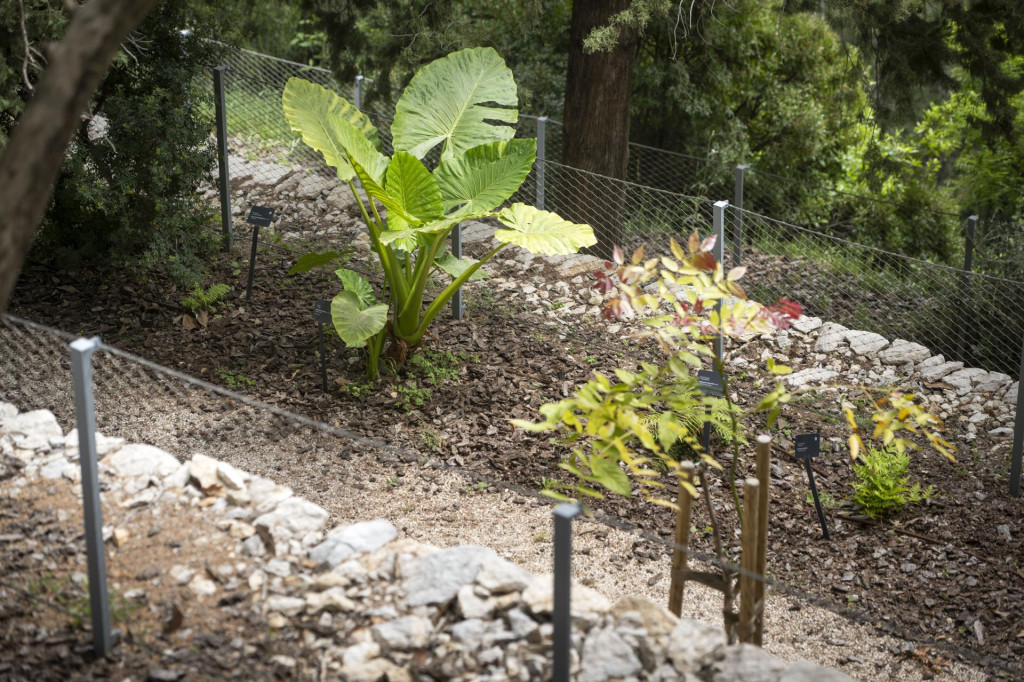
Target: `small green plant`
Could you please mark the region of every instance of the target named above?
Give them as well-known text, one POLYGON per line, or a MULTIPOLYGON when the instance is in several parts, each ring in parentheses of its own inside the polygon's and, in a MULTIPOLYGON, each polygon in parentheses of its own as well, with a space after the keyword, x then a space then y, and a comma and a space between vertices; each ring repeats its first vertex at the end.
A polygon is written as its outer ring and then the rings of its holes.
POLYGON ((343 290, 333 299, 331 309, 335 330, 349 347, 366 348, 367 378, 377 380, 382 367, 400 370, 422 345, 432 321, 466 282, 486 276, 479 268, 510 243, 540 255, 568 255, 598 243, 592 229, 523 203, 507 204, 531 171, 536 157, 536 140, 515 138, 518 96, 512 72, 493 48, 473 48, 456 52, 425 65, 411 80, 398 100, 390 132, 394 155, 382 154, 381 136, 369 118, 349 102, 324 87, 298 78, 288 79, 282 101, 285 119, 306 145, 321 153, 343 182, 348 182, 370 236, 370 246, 384 272, 385 290, 380 298, 365 279, 350 270, 338 270, 343 290), (497 245, 477 260, 458 258, 447 250, 447 237, 460 222, 493 217, 504 226, 494 233, 497 245), (451 281, 428 302, 424 296, 432 277, 448 277, 451 281), (432 171, 422 160, 440 146, 440 156, 432 171), (357 178, 365 192, 366 201, 353 183, 357 178))
POLYGON ((229 389, 238 390, 255 385, 255 380, 241 373, 222 367, 217 367, 216 373, 229 389))
MULTIPOLYGON (((838 507, 840 503, 829 493, 826 491, 819 491, 819 500, 823 508, 829 508, 829 509, 838 507)), ((809 491, 805 498, 805 503, 809 505, 814 505, 813 495, 809 491)))
POLYGON ((441 437, 433 431, 426 428, 420 431, 419 438, 422 445, 427 449, 431 451, 436 451, 440 450, 441 444, 441 437))
POLYGON ((353 383, 349 383, 341 386, 340 388, 341 392, 346 393, 358 400, 365 398, 371 395, 375 392, 375 388, 372 384, 366 383, 359 384, 353 383))
POLYGON ((923 490, 918 482, 910 487, 907 472, 910 457, 891 448, 869 448, 858 463, 853 463, 853 469, 857 479, 853 484, 854 492, 854 500, 868 516, 874 519, 880 519, 898 512, 909 502, 918 503, 931 497, 933 490, 932 485, 923 490))
POLYGON ((597 363, 598 362, 598 358, 592 355, 587 355, 584 359, 587 363, 592 365, 597 363))
POLYGON ((197 314, 202 311, 212 311, 224 298, 231 289, 228 285, 219 283, 211 285, 208 289, 204 289, 199 283, 195 283, 192 294, 180 300, 180 305, 194 314, 197 314))
POLYGON ((397 397, 395 404, 408 413, 413 411, 413 409, 424 406, 432 397, 432 393, 430 389, 425 387, 420 387, 414 382, 408 385, 399 385, 394 387, 397 397))
POLYGON ((457 381, 460 369, 463 363, 463 358, 448 351, 441 352, 428 350, 411 358, 409 364, 413 372, 424 377, 431 386, 437 386, 442 384, 446 381, 457 381))

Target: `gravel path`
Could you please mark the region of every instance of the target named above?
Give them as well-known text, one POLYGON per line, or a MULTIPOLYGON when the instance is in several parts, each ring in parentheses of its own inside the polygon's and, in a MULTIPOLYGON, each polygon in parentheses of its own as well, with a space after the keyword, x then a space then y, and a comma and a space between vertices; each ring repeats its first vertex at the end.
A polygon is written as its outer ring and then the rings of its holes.
MULTIPOLYGON (((384 516, 411 538, 441 546, 465 543, 484 544, 533 572, 551 570, 551 504, 495 485, 484 486, 461 472, 443 468, 429 451, 417 456, 375 448, 307 426, 294 424, 200 388, 184 388, 182 383, 120 358, 99 354, 94 362, 97 410, 100 428, 105 434, 157 445, 183 460, 199 451, 253 473, 271 477, 325 508, 332 516, 329 524, 384 516)), ((785 660, 805 659, 836 668, 863 680, 988 680, 981 670, 955 663, 934 678, 921 664, 897 653, 908 649, 907 643, 823 609, 777 594, 767 600, 765 647, 785 660)), ((66 347, 62 340, 14 326, 0 328, 0 400, 12 402, 22 409, 51 409, 63 424, 73 423, 74 409, 66 347)), ((578 523, 574 547, 574 578, 614 598, 629 594, 642 595, 660 603, 667 602, 669 558, 667 550, 652 559, 634 551, 639 535, 593 522, 578 523)), ((683 614, 711 623, 721 622, 721 597, 697 584, 687 588, 683 614)))

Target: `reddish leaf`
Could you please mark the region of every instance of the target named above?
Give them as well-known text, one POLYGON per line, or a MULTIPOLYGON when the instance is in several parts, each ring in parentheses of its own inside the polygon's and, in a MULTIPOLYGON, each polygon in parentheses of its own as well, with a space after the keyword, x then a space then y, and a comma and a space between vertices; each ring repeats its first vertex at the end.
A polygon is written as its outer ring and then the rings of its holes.
POLYGON ((764 314, 774 327, 780 329, 786 329, 802 315, 802 306, 798 303, 783 297, 778 300, 778 302, 770 307, 764 309, 764 314))
POLYGON ((693 259, 693 266, 701 270, 709 272, 714 272, 716 265, 716 261, 712 254, 705 252, 694 254, 693 259))

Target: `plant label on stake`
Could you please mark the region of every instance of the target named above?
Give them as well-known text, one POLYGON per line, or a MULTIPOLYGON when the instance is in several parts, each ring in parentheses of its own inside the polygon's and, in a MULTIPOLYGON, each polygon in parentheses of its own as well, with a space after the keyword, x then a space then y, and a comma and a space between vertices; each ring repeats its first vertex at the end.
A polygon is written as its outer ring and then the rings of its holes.
POLYGON ((822 530, 824 539, 830 539, 827 523, 823 513, 811 463, 812 459, 820 454, 820 433, 796 435, 795 440, 795 457, 804 462, 806 472, 818 517, 822 530))
MULTIPOLYGON (((698 380, 698 388, 705 396, 714 397, 724 397, 724 383, 719 373, 714 370, 698 370, 697 376, 698 380)), ((706 419, 704 423, 702 438, 702 447, 705 453, 708 452, 710 444, 710 434, 711 430, 710 421, 706 419)), ((710 416, 710 408, 706 408, 706 416, 710 416)))
POLYGON ((326 300, 317 300, 314 305, 312 312, 312 317, 317 324, 320 354, 321 358, 322 389, 325 393, 328 392, 327 370, 327 364, 325 347, 324 324, 332 324, 331 302, 326 300))
POLYGON ((275 209, 261 206, 253 206, 246 220, 247 223, 253 225, 252 241, 248 276, 246 292, 246 300, 250 300, 254 273, 254 267, 257 250, 259 227, 269 227, 273 219, 275 209))

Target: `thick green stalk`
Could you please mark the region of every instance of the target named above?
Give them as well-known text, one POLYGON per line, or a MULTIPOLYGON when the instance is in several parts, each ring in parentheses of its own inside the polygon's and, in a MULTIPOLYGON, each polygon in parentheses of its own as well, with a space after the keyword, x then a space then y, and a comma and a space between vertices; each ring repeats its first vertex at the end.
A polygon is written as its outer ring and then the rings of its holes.
POLYGON ((367 341, 367 379, 374 381, 379 378, 379 359, 382 352, 386 336, 386 332, 383 330, 367 341))
POLYGON ((501 244, 489 252, 446 287, 424 312, 419 326, 416 331, 417 339, 422 337, 433 320, 448 302, 457 290, 466 283, 473 274, 487 261, 508 244, 501 244))
POLYGON ((396 296, 400 296, 407 288, 401 275, 401 271, 395 261, 395 255, 391 248, 380 243, 380 235, 384 228, 372 199, 369 198, 374 215, 378 217, 376 221, 370 218, 366 208, 356 189, 354 182, 349 181, 349 186, 355 198, 365 224, 367 225, 372 246, 380 260, 390 287, 396 296))
POLYGON ((402 300, 402 310, 396 314, 396 327, 393 331, 393 335, 410 345, 416 345, 422 337, 422 333, 418 333, 423 294, 426 286, 430 271, 438 252, 442 247, 450 230, 438 234, 425 252, 421 249, 414 268, 411 282, 412 288, 402 300))

